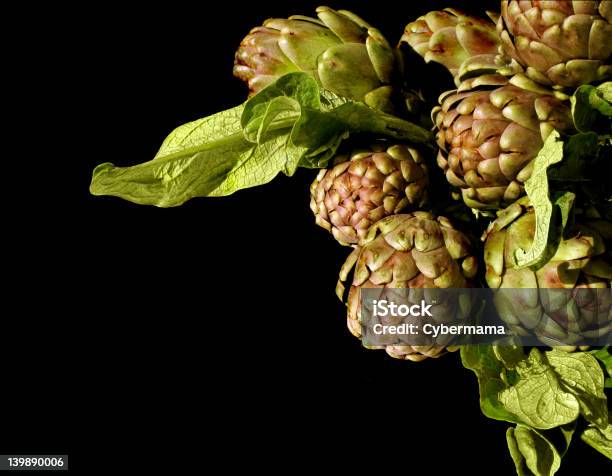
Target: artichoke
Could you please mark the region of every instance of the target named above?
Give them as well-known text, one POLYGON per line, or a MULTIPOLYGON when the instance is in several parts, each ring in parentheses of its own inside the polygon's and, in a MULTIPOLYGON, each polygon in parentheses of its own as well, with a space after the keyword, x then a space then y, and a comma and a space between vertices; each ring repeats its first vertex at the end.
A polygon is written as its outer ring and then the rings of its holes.
MULTIPOLYGON (((348 279, 352 268, 354 267, 352 281, 347 297, 347 325, 352 334, 361 339, 362 331, 360 322, 361 314, 361 289, 372 288, 390 289, 395 288, 465 288, 471 286, 471 280, 477 272, 477 259, 472 254, 468 238, 452 226, 446 218, 438 217, 426 212, 415 212, 410 214, 393 215, 382 220, 373 225, 368 233, 363 246, 355 248, 341 269, 337 290, 338 297, 343 301, 345 288, 344 284, 348 279)), ((402 345, 384 346, 388 354, 395 358, 420 361, 428 357, 438 357, 446 351, 445 347, 438 345, 424 346, 402 345)), ((469 310, 456 306, 455 312, 469 314, 469 310)))
POLYGON ((611 56, 612 52, 612 2, 605 0, 600 1, 570 0, 565 1, 523 0, 503 0, 502 5, 502 13, 498 22, 498 29, 504 53, 512 58, 515 66, 524 71, 532 79, 542 84, 556 88, 575 87, 584 84, 606 80, 612 76, 611 56))
POLYGON ((400 41, 400 46, 406 44, 411 47, 428 62, 433 61, 441 64, 449 70, 459 86, 459 78, 477 72, 483 64, 487 67, 495 63, 499 48, 499 41, 494 22, 488 21, 478 17, 471 16, 452 8, 448 8, 443 11, 433 11, 408 24, 400 41))
POLYGON ((612 265, 609 242, 612 237, 612 225, 598 217, 577 216, 576 223, 567 239, 562 239, 554 255, 547 263, 535 270, 516 266, 515 255, 518 250, 528 250, 533 242, 536 224, 534 211, 527 196, 500 212, 483 236, 485 247, 486 281, 490 288, 508 290, 495 294, 495 303, 500 316, 517 335, 534 337, 544 344, 556 346, 560 343, 570 345, 590 337, 597 337, 610 331, 612 324, 612 302, 609 291, 612 281, 612 265), (598 294, 596 289, 605 289, 598 294), (541 291, 545 289, 558 291, 541 291))
POLYGON ((401 63, 399 54, 388 42, 381 33, 356 15, 347 11, 336 11, 327 7, 318 7, 317 11, 318 19, 302 16, 293 16, 288 19, 268 19, 263 26, 254 28, 242 42, 235 56, 234 75, 249 84, 250 94, 255 94, 284 74, 299 71, 311 74, 326 89, 346 98, 363 102, 372 107, 391 113, 395 111, 394 101, 402 95, 397 81, 401 76, 401 63))
POLYGON ((356 245, 363 240, 372 224, 387 216, 398 213, 410 207, 420 209, 427 201, 428 174, 427 168, 419 152, 415 149, 405 145, 394 145, 387 147, 380 143, 372 146, 365 150, 359 150, 336 157, 337 165, 328 170, 321 170, 310 188, 311 196, 310 206, 315 215, 317 224, 331 232, 338 242, 344 245, 356 245))
POLYGON ((507 206, 524 194, 524 183, 531 175, 533 160, 537 155, 552 130, 567 131, 573 128, 569 105, 547 90, 536 88, 529 82, 518 83, 499 74, 487 74, 464 80, 457 89, 443 94, 440 98, 440 105, 431 112, 437 129, 438 164, 444 171, 448 182, 459 189, 466 205, 478 209, 495 209, 507 206))

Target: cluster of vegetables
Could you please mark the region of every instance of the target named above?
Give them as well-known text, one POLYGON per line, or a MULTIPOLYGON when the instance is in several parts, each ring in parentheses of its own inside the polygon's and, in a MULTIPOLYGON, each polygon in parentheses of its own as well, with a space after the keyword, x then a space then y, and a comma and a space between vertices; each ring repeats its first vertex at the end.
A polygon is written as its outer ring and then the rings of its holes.
MULTIPOLYGON (((609 189, 612 136, 612 1, 532 1, 502 0, 500 13, 487 12, 481 19, 452 9, 431 12, 408 24, 398 46, 394 48, 378 30, 353 13, 320 6, 316 18, 300 16, 269 20, 249 33, 236 53, 234 75, 248 83, 251 96, 243 105, 179 127, 165 140, 153 161, 125 168, 102 163, 94 172, 90 191, 96 195, 114 195, 137 203, 168 207, 177 206, 194 197, 221 196, 270 182, 280 171, 291 177, 299 167, 321 169, 309 191, 316 223, 331 233, 341 245, 354 248, 341 271, 337 294, 347 303, 349 331, 361 338, 360 291, 365 288, 456 288, 609 290, 612 282, 612 194, 609 189), (444 65, 457 87, 440 95, 438 104, 429 104, 419 88, 408 58, 418 53, 425 61, 444 65)), ((557 471, 574 434, 612 460, 612 419, 604 389, 612 387, 612 356, 607 347, 593 349, 574 345, 557 346, 560 330, 554 319, 541 321, 540 316, 558 313, 559 303, 538 298, 537 291, 528 299, 496 301, 497 311, 515 334, 535 336, 548 350, 515 346, 466 346, 461 349, 462 363, 478 376, 482 412, 489 417, 511 423, 506 440, 519 475, 552 475, 557 471)), ((612 299, 607 298, 593 317, 593 302, 581 298, 572 303, 572 327, 585 334, 607 335, 612 329, 612 299)), ((452 349, 438 346, 386 346, 387 353, 396 358, 415 361, 441 356, 452 349)))

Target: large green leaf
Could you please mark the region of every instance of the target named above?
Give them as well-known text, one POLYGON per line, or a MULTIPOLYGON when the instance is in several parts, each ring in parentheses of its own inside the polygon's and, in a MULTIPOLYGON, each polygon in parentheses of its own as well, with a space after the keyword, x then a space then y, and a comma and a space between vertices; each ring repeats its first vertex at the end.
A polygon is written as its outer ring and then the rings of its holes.
POLYGON ((589 353, 595 357, 599 361, 603 364, 606 371, 609 376, 612 376, 612 354, 610 350, 609 346, 602 347, 604 348, 594 350, 589 353))
POLYGON ((365 133, 429 146, 431 139, 431 133, 411 123, 321 90, 316 81, 306 73, 290 73, 266 88, 243 105, 179 127, 165 141, 153 160, 130 167, 117 167, 110 163, 101 164, 94 171, 90 188, 91 194, 117 196, 136 203, 168 207, 177 206, 194 197, 214 197, 228 195, 239 190, 269 183, 280 171, 291 177, 298 167, 326 167, 343 140, 353 133, 365 133))
POLYGON ((222 196, 231 194, 240 189, 268 183, 291 162, 297 162, 305 150, 287 142, 288 134, 282 128, 270 135, 262 145, 247 141, 239 125, 243 106, 178 127, 166 140, 152 161, 130 167, 116 167, 109 163, 102 164, 94 170, 90 191, 95 195, 114 195, 135 203, 165 207, 179 206, 191 198, 201 196, 222 196))
POLYGON ((519 376, 517 383, 508 387, 499 394, 499 399, 505 409, 516 416, 524 423, 534 428, 541 429, 551 429, 572 422, 580 415, 580 404, 575 395, 563 388, 559 377, 554 368, 547 364, 541 353, 536 349, 532 349, 527 359, 517 365, 517 372, 519 376))
POLYGON ((462 364, 476 373, 479 383, 481 407, 484 414, 493 419, 525 424, 537 429, 545 430, 565 425, 575 421, 581 413, 587 421, 604 429, 607 425, 607 401, 604 392, 604 375, 595 357, 586 352, 567 353, 560 350, 553 350, 543 353, 533 348, 527 357, 518 346, 464 346, 461 350, 462 364))
POLYGON ((573 394, 578 400, 582 416, 589 422, 601 428, 606 428, 608 424, 608 417, 607 400, 604 391, 604 374, 595 357, 585 352, 569 353, 554 349, 545 353, 547 362, 551 365, 560 379, 563 389, 573 394))
MULTIPOLYGON (((606 396, 603 391, 604 374, 595 357, 587 352, 568 353, 554 349, 544 353, 534 347, 526 357, 521 347, 514 345, 500 346, 464 346, 461 350, 462 364, 476 373, 479 385, 481 409, 488 418, 516 423, 516 428, 510 428, 507 433, 508 447, 519 476, 551 476, 556 473, 569 446, 580 414, 591 424, 581 437, 601 452, 609 456, 612 445, 606 396)), ((609 354, 599 350, 597 355, 604 360, 609 354)))

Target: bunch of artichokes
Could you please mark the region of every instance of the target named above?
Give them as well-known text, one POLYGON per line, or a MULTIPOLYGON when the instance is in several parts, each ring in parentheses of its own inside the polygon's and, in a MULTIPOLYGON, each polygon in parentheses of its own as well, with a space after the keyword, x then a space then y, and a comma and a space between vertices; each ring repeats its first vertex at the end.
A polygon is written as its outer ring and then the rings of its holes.
POLYGON ((177 206, 196 196, 225 196, 242 189, 266 184, 281 172, 292 177, 298 168, 321 168, 310 188, 310 207, 319 226, 352 251, 340 271, 336 293, 346 307, 347 327, 367 348, 384 349, 393 358, 415 361, 438 357, 462 345, 462 364, 479 375, 481 406, 486 416, 517 424, 506 436, 518 474, 554 475, 573 432, 611 459, 612 426, 603 387, 612 385, 612 356, 604 345, 612 339, 612 198, 608 185, 612 142, 612 13, 612 0, 501 0, 499 12, 476 17, 452 8, 428 13, 409 23, 395 48, 377 29, 352 12, 318 7, 315 18, 303 16, 269 19, 246 35, 235 54, 234 75, 248 84, 249 96, 244 104, 179 127, 168 137, 153 160, 129 168, 103 163, 94 170, 90 192, 164 207, 177 206), (397 328, 408 315, 448 326, 484 327, 479 319, 500 317, 510 335, 504 344, 556 347, 545 352, 533 348, 528 357, 518 345, 471 346, 486 340, 463 340, 455 330, 430 339, 422 320, 419 338, 392 331, 378 340, 370 316, 397 328), (430 103, 422 61, 440 63, 445 85, 437 88, 430 103), (389 297, 407 303, 404 314, 378 316, 370 310, 389 297), (569 354, 588 345, 603 348, 569 354), (580 415, 588 426, 584 431, 576 423, 580 415), (483 304, 477 299, 484 294, 494 299, 483 304), (424 304, 437 310, 425 317, 424 304))
MULTIPOLYGON (((341 284, 355 267, 346 301, 350 332, 369 341, 360 328, 361 290, 369 288, 433 289, 476 288, 487 283, 491 289, 608 289, 610 285, 610 226, 605 219, 582 215, 573 227, 567 209, 563 226, 552 225, 552 208, 587 198, 607 207, 612 203, 596 171, 612 145, 607 127, 611 119, 612 83, 602 83, 612 76, 612 0, 502 0, 499 12, 476 17, 453 8, 426 13, 407 25, 396 47, 377 29, 352 12, 319 6, 314 17, 300 15, 270 19, 249 32, 235 53, 234 75, 248 84, 249 94, 243 105, 179 127, 168 137, 153 160, 133 167, 117 167, 109 163, 98 165, 93 175, 91 193, 120 196, 138 203, 175 207, 196 196, 221 196, 270 182, 279 172, 292 177, 298 168, 321 168, 310 188, 310 206, 317 224, 353 251, 341 272, 341 284), (449 73, 430 101, 432 86, 424 83, 422 61, 439 63, 449 73), (477 275, 482 220, 492 220, 484 243, 486 274, 477 275), (513 261, 516 252, 528 249, 539 256, 527 265, 513 261), (564 196, 562 203, 553 205, 552 197, 564 196)), ((533 293, 530 301, 497 299, 499 312, 517 335, 531 334, 545 343, 579 341, 559 334, 559 322, 571 323, 576 335, 607 331, 608 303, 596 314, 582 292, 560 301, 550 302, 551 293, 533 293), (559 309, 571 305, 574 313, 561 319, 559 309)), ((386 352, 411 361, 441 355, 451 342, 431 346, 389 345, 386 352)), ((448 306, 446 316, 466 317, 472 310, 448 306)))
POLYGON ((403 39, 428 61, 436 61, 447 67, 459 89, 441 94, 439 107, 434 109, 432 115, 437 131, 437 140, 439 147, 438 164, 444 171, 449 183, 471 208, 495 210, 509 205, 524 194, 524 182, 530 178, 533 161, 551 131, 571 132, 572 126, 568 96, 559 90, 568 91, 568 87, 604 80, 610 76, 611 31, 609 2, 589 1, 564 2, 520 1, 502 1, 502 14, 496 24, 472 18, 454 10, 430 13, 407 26, 403 39))
MULTIPOLYGON (((399 49, 412 48, 428 62, 437 62, 447 68, 458 88, 442 94, 431 112, 438 149, 436 162, 454 193, 468 207, 493 217, 496 210, 508 207, 488 229, 485 247, 486 283, 493 288, 551 288, 563 281, 563 287, 609 287, 603 242, 597 231, 586 242, 584 237, 563 241, 555 257, 539 271, 516 270, 510 258, 517 248, 528 249, 534 226, 534 212, 525 201, 525 185, 533 171, 534 161, 551 131, 574 132, 568 93, 572 87, 610 77, 610 6, 603 2, 501 1, 501 15, 487 11, 488 19, 471 16, 453 8, 431 12, 408 24, 396 50, 380 33, 353 13, 321 7, 317 10, 318 19, 300 16, 269 20, 245 37, 236 55, 235 75, 247 82, 253 95, 285 73, 304 70, 318 80, 325 89, 387 112, 397 112, 398 97, 406 97, 402 73, 407 76, 399 49), (558 274, 569 265, 573 273, 558 274), (511 215, 516 222, 511 225, 506 218, 511 215), (514 216, 520 208, 522 217, 514 216)), ((429 203, 428 193, 434 179, 426 164, 433 158, 412 144, 378 142, 337 154, 330 169, 322 169, 311 187, 311 208, 319 225, 331 233, 340 244, 356 247, 342 270, 340 284, 348 279, 350 268, 356 267, 347 300, 349 330, 360 338, 360 288, 440 288, 476 286, 477 261, 466 236, 453 228, 449 221, 428 212, 439 203, 429 203)), ((418 349, 411 346, 388 346, 387 352, 394 357, 415 360, 443 354, 444 346, 418 349)), ((500 303, 500 312, 519 335, 523 332, 516 303, 500 303)), ((554 318, 542 329, 529 329, 543 341, 553 335, 554 318)), ((546 313, 539 301, 523 316, 546 313)))
POLYGON ((539 269, 519 268, 515 260, 515 254, 532 246, 535 230, 535 212, 526 197, 524 184, 531 176, 535 159, 551 131, 572 132, 573 124, 567 93, 577 86, 607 79, 611 76, 610 56, 612 51, 611 2, 589 1, 501 1, 502 13, 497 22, 498 42, 478 40, 493 37, 494 23, 478 23, 453 10, 430 13, 408 25, 403 39, 428 61, 435 61, 446 66, 459 88, 443 94, 432 115, 437 130, 438 162, 451 186, 458 190, 465 204, 474 209, 503 210, 484 236, 485 246, 486 282, 491 288, 516 290, 496 294, 496 306, 500 315, 517 335, 533 335, 542 342, 552 345, 582 340, 586 336, 609 332, 611 307, 607 294, 588 293, 585 289, 610 289, 612 272, 609 256, 610 225, 604 220, 583 219, 573 229, 574 235, 561 241, 554 256, 539 269), (550 288, 572 291, 567 293, 553 293, 550 288))

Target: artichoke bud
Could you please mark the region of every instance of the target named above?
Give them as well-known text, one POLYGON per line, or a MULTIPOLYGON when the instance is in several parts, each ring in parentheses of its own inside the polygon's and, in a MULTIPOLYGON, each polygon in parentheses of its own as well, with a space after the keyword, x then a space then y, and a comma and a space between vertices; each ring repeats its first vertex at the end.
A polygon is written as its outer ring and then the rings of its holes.
POLYGON ((531 247, 536 228, 535 213, 527 198, 523 198, 498 214, 498 219, 491 224, 483 237, 485 248, 486 281, 490 288, 505 290, 496 294, 494 300, 499 315, 517 335, 531 335, 547 345, 573 344, 609 331, 612 326, 612 297, 607 293, 597 293, 598 289, 609 289, 612 284, 612 265, 609 254, 610 241, 599 233, 595 227, 606 228, 600 225, 601 220, 591 218, 581 213, 576 213, 575 224, 567 230, 553 257, 537 270, 527 268, 519 269, 513 259, 519 249, 526 250, 531 247))
POLYGON ((502 0, 502 11, 497 23, 497 29, 501 43, 502 56, 510 58, 512 73, 521 72, 535 82, 547 87, 562 91, 566 90, 570 91, 580 85, 604 81, 612 77, 611 57, 612 53, 612 20, 610 2, 606 0, 569 0, 561 2, 525 2, 518 0, 502 0))
POLYGON ((234 75, 248 83, 251 95, 256 93, 285 74, 295 71, 305 72, 313 76, 323 88, 352 100, 364 102, 369 106, 393 114, 418 114, 421 101, 417 95, 403 89, 401 59, 381 33, 355 14, 347 11, 336 11, 328 7, 318 7, 316 19, 303 16, 293 16, 288 19, 272 19, 265 22, 264 26, 253 29, 240 45, 235 58, 234 75), (404 96, 411 99, 408 108, 404 103, 404 96))
POLYGON ((414 148, 401 144, 386 145, 382 142, 371 146, 367 152, 362 149, 344 156, 347 161, 334 166, 330 170, 321 170, 311 187, 311 208, 319 225, 332 233, 341 244, 354 246, 364 242, 372 225, 388 216, 422 207, 428 202, 427 191, 429 184, 429 178, 427 168, 420 153, 414 148))
MULTIPOLYGON (((347 300, 347 326, 354 335, 361 338, 361 289, 380 288, 385 296, 393 295, 395 289, 408 289, 404 295, 412 302, 419 302, 422 298, 428 302, 437 302, 441 322, 452 322, 470 315, 473 303, 469 296, 461 296, 455 300, 446 299, 442 289, 472 287, 478 259, 472 253, 468 238, 453 227, 449 220, 424 212, 389 216, 372 226, 361 246, 355 248, 342 268, 337 289, 344 289, 344 282, 351 282, 347 300), (354 266, 353 277, 350 281, 348 269, 354 266)), ((391 344, 383 347, 390 356, 403 360, 420 361, 429 357, 438 357, 449 351, 457 350, 448 347, 449 341, 436 340, 435 345, 401 345, 391 344)))
POLYGON ((467 79, 461 83, 458 89, 440 95, 440 106, 433 110, 432 115, 437 131, 436 137, 439 148, 437 163, 443 169, 448 182, 459 191, 465 204, 474 209, 492 210, 508 206, 525 194, 524 185, 533 172, 533 161, 539 152, 545 140, 554 128, 565 133, 573 128, 569 105, 547 90, 546 94, 517 87, 501 74, 491 74, 467 79))

